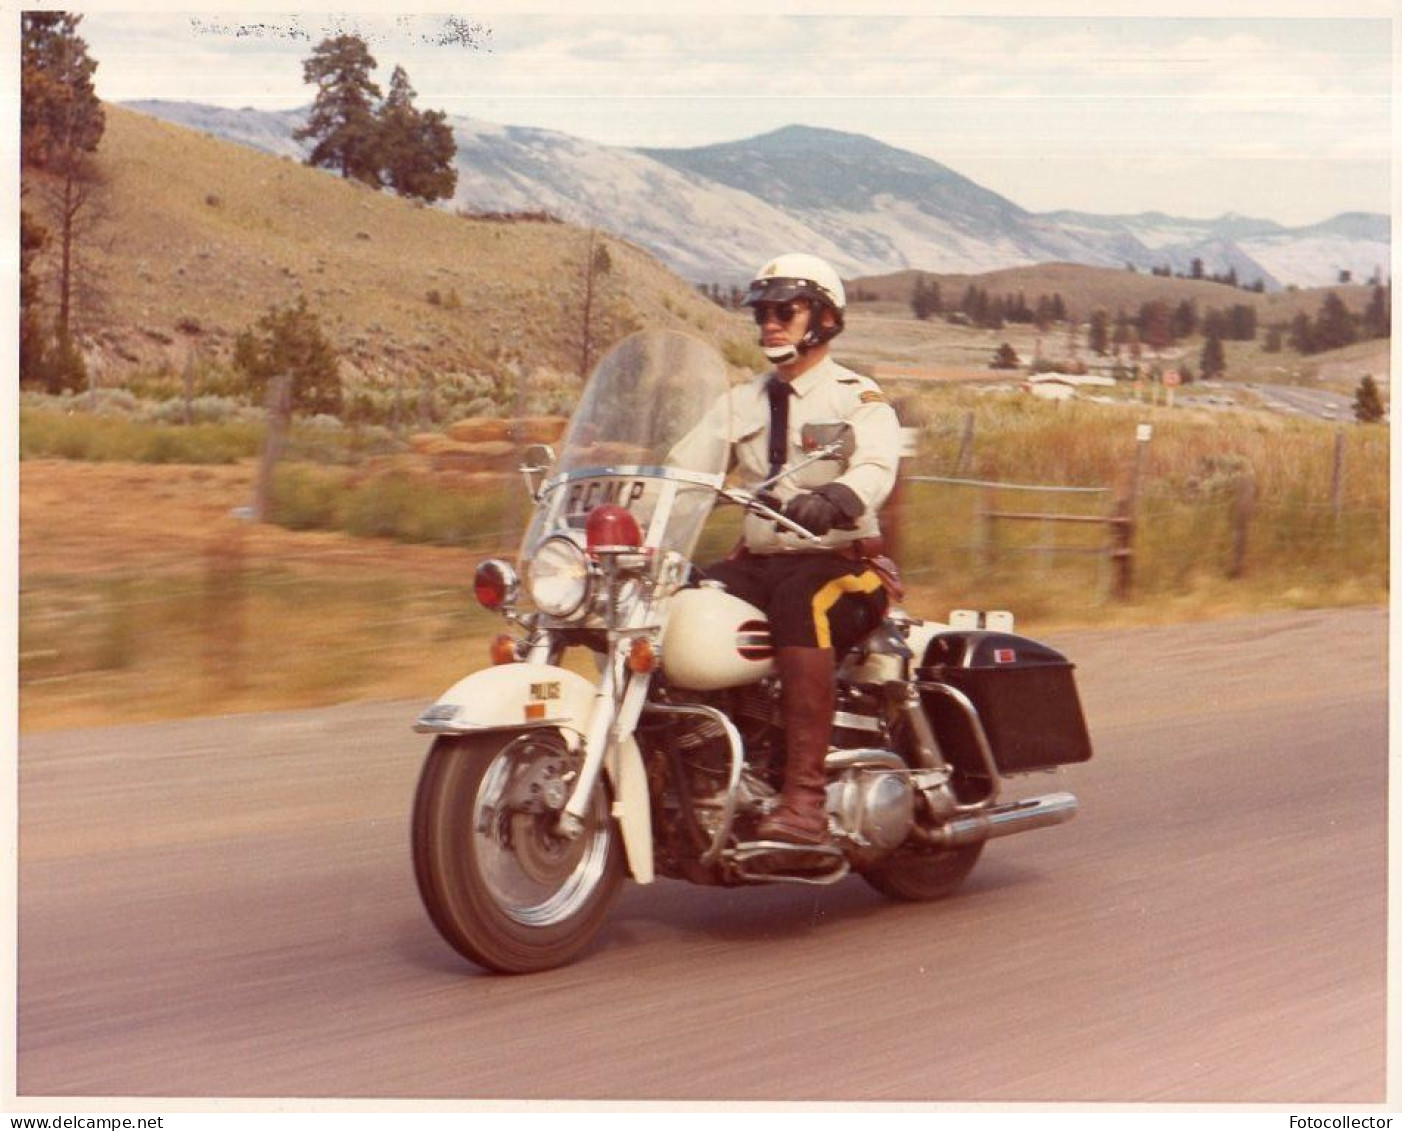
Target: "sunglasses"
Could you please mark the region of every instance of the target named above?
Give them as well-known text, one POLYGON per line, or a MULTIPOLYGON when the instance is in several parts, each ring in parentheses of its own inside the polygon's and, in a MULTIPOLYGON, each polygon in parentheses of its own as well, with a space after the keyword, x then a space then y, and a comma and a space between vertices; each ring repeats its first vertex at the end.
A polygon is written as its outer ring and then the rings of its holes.
POLYGON ((777 320, 781 325, 786 325, 793 321, 799 311, 809 309, 806 304, 794 301, 787 301, 780 303, 761 302, 754 304, 753 315, 756 325, 762 326, 771 319, 777 320))

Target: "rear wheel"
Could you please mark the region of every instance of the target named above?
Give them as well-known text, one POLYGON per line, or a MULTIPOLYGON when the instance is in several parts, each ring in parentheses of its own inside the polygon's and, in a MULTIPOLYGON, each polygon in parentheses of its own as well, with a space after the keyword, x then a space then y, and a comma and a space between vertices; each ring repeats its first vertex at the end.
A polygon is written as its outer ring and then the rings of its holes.
POLYGON ((474 962, 499 972, 526 973, 572 962, 593 940, 604 922, 625 873, 621 847, 602 782, 597 786, 585 816, 585 830, 572 840, 554 834, 555 823, 575 780, 579 760, 554 732, 532 732, 516 736, 439 739, 429 753, 419 781, 412 821, 413 856, 419 892, 432 922, 450 946, 474 962))
POLYGON ((874 888, 890 898, 905 901, 931 901, 947 896, 957 889, 973 869, 984 847, 984 841, 932 854, 897 855, 862 873, 862 877, 874 888))

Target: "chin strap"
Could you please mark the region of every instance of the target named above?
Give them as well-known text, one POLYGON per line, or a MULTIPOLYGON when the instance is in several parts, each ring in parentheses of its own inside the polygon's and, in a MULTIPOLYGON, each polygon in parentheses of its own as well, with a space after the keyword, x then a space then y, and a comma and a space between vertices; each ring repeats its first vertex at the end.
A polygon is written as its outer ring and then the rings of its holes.
POLYGON ((840 316, 834 326, 810 329, 796 345, 785 344, 780 346, 765 347, 761 344, 762 351, 771 364, 778 365, 786 364, 837 336, 843 328, 843 321, 840 316))

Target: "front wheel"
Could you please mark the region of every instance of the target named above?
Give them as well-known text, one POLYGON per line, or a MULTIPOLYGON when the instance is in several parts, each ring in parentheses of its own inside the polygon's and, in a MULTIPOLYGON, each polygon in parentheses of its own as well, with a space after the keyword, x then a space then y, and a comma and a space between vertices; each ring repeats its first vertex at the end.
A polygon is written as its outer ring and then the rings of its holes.
POLYGON ((596 789, 585 817, 585 830, 573 840, 557 836, 552 829, 577 774, 579 759, 554 732, 532 732, 516 736, 438 739, 430 751, 417 786, 412 822, 412 846, 417 884, 428 915, 444 939, 467 959, 501 973, 526 973, 564 965, 578 956, 597 936, 625 874, 622 853, 602 782, 596 789))
POLYGON ((935 853, 916 855, 899 855, 889 858, 862 874, 863 878, 878 891, 893 899, 916 902, 940 899, 950 894, 960 886, 974 867, 984 847, 984 841, 935 853))

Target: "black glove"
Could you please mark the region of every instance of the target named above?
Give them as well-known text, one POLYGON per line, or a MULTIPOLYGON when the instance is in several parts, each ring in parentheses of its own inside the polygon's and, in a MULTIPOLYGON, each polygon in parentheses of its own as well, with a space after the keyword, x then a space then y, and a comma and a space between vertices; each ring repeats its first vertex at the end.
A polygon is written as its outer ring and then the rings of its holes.
POLYGON ((782 511, 786 517, 804 527, 819 538, 835 528, 847 530, 856 529, 856 520, 865 510, 865 503, 847 486, 834 482, 793 498, 782 511))
POLYGON ((823 496, 811 492, 797 496, 789 501, 783 511, 784 516, 817 536, 825 535, 831 530, 835 521, 841 515, 837 507, 823 496))

